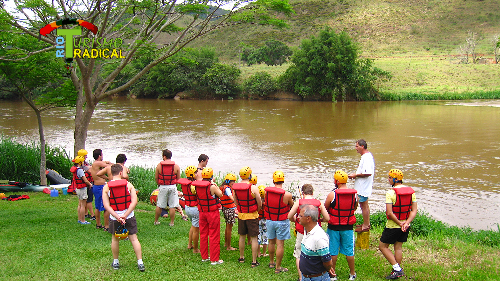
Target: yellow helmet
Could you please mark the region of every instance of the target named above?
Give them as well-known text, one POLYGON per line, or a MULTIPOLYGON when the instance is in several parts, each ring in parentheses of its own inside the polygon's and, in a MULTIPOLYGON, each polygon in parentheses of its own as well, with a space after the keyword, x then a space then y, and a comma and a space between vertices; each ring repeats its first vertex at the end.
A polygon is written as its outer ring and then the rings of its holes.
POLYGON ((252 175, 250 179, 250 183, 253 185, 256 185, 257 183, 257 177, 256 175, 252 175))
POLYGON ((347 183, 348 177, 347 173, 341 170, 337 170, 334 175, 334 179, 337 180, 338 183, 347 183))
POLYGON ((397 169, 391 169, 388 174, 389 176, 398 180, 398 181, 402 181, 403 179, 403 174, 401 170, 397 169))
POLYGON ((85 149, 80 149, 77 154, 79 155, 77 156, 81 156, 85 157, 88 153, 85 149))
POLYGON ((186 177, 190 178, 194 178, 195 177, 194 174, 196 173, 197 169, 195 166, 188 166, 185 170, 186 177))
POLYGON ((273 173, 273 182, 284 182, 284 173, 282 171, 278 170, 273 173))
POLYGON ((266 186, 264 185, 259 185, 258 187, 260 196, 263 198, 265 197, 265 190, 266 186))
POLYGON ((214 169, 210 168, 207 167, 202 170, 202 178, 205 179, 211 179, 213 176, 213 170, 214 169))
POLYGON ((117 239, 122 240, 126 239, 128 236, 129 235, 129 231, 123 226, 125 225, 119 225, 114 234, 117 239))
POLYGON ((249 179, 251 176, 252 171, 250 167, 246 166, 241 169, 240 170, 239 174, 241 179, 249 179))
POLYGON ((224 180, 229 182, 230 181, 235 181, 237 180, 237 176, 235 174, 229 173, 225 176, 225 179, 224 180))
POLYGON ((75 163, 83 163, 85 160, 84 156, 76 156, 74 160, 72 161, 75 163))

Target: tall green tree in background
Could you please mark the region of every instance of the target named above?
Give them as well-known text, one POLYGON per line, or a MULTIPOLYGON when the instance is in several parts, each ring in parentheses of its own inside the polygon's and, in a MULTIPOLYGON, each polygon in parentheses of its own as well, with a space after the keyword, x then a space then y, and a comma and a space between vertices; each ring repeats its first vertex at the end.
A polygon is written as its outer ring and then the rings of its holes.
MULTIPOLYGON (((63 62, 60 60, 54 60, 53 54, 46 52, 31 56, 28 54, 44 47, 41 43, 31 36, 24 34, 18 34, 12 31, 0 33, 0 39, 3 44, 0 45, 0 56, 12 58, 9 60, 0 60, 0 78, 7 83, 0 83, 0 91, 9 92, 22 98, 33 110, 37 118, 38 124, 40 148, 40 185, 47 185, 46 170, 46 144, 42 120, 42 113, 52 108, 59 106, 67 106, 75 103, 76 99, 76 92, 73 85, 64 77, 65 71, 63 62), (17 60, 20 57, 26 57, 25 59, 17 60)), ((4 31, 9 30, 9 26, 5 26, 0 23, 4 31)), ((9 155, 5 155, 2 157, 9 157, 9 155)))
MULTIPOLYGON (((76 67, 70 74, 72 82, 77 91, 74 138, 75 138, 74 152, 85 147, 88 127, 96 107, 104 98, 126 90, 156 65, 175 54, 190 42, 219 28, 250 22, 281 27, 285 26, 285 21, 277 17, 280 13, 289 14, 293 12, 287 0, 225 1, 164 0, 160 1, 148 0, 141 1, 131 0, 83 0, 79 1, 47 0, 16 0, 14 10, 8 10, 3 5, 0 11, 0 21, 10 25, 17 31, 39 39, 39 29, 54 21, 69 18, 74 18, 87 21, 98 27, 96 36, 87 30, 82 30, 82 36, 74 36, 77 40, 83 38, 121 38, 130 42, 125 48, 124 59, 75 58, 76 67), (146 53, 153 54, 154 59, 132 76, 117 83, 116 78, 132 62, 146 53), (221 15, 217 13, 222 5, 234 2, 234 6, 228 13, 221 15), (113 70, 103 76, 104 65, 114 63, 113 70)), ((49 51, 54 55, 57 36, 53 32, 46 37, 41 35, 40 40, 46 44, 28 55, 30 56, 49 51)), ((63 26, 59 28, 73 28, 73 26, 63 26)), ((97 47, 97 42, 93 42, 93 47, 97 47)), ((0 59, 11 59, 8 57, 0 57, 0 59)))
POLYGON ((329 28, 326 28, 320 32, 318 36, 303 40, 299 48, 293 55, 291 59, 292 64, 280 79, 282 85, 288 85, 287 89, 296 93, 304 97, 325 97, 334 100, 372 100, 377 98, 377 92, 373 83, 378 79, 384 77, 389 77, 389 73, 373 67, 372 66, 372 60, 360 58, 360 53, 359 48, 352 40, 347 33, 343 32, 338 34, 329 28))

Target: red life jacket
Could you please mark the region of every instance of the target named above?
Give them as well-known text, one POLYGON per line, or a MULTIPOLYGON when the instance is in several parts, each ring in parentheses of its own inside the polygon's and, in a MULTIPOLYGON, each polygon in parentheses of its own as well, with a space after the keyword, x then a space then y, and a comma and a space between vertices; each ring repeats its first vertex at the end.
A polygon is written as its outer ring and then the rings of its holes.
POLYGON ((327 211, 330 215, 330 219, 328 223, 332 225, 354 225, 356 222, 356 218, 354 214, 355 210, 356 199, 356 195, 357 191, 354 189, 335 189, 335 198, 333 202, 331 202, 330 206, 327 211))
POLYGON ((126 179, 119 180, 115 180, 107 182, 108 188, 109 186, 110 193, 109 197, 110 205, 114 211, 122 211, 128 209, 131 203, 131 196, 128 188, 127 187, 127 183, 128 183, 126 179))
MULTIPOLYGON (((319 209, 319 207, 321 204, 321 202, 319 200, 315 199, 299 199, 299 208, 297 211, 295 226, 295 228, 299 233, 304 234, 304 228, 299 222, 298 212, 300 211, 300 206, 309 204, 314 206, 318 208, 318 214, 320 215, 321 213, 319 209)), ((318 223, 321 227, 321 224, 318 216, 318 223)))
MULTIPOLYGON (((73 174, 73 180, 74 184, 71 184, 75 187, 73 188, 80 189, 86 187, 87 187, 87 185, 83 180, 83 179, 78 177, 77 175, 77 171, 78 169, 82 169, 81 167, 73 166, 70 168, 70 172, 74 173, 73 174)), ((74 190, 70 191, 71 192, 74 190)))
POLYGON ((408 217, 411 210, 412 204, 412 194, 414 194, 414 190, 410 187, 404 186, 396 188, 393 188, 396 194, 396 203, 392 206, 392 210, 398 219, 399 220, 406 220, 408 217))
POLYGON ((95 182, 93 180, 93 178, 90 171, 91 166, 89 165, 87 165, 89 164, 85 162, 84 165, 88 167, 89 168, 86 172, 85 170, 85 175, 87 179, 90 183, 91 183, 95 182))
POLYGON ((225 193, 226 188, 230 188, 230 186, 225 184, 223 184, 220 188, 221 192, 222 191, 223 195, 220 199, 220 202, 223 207, 228 208, 235 208, 236 206, 236 205, 232 199, 227 195, 225 193))
POLYGON ((281 188, 273 187, 268 187, 265 189, 266 193, 265 201, 267 202, 265 210, 265 218, 274 221, 282 221, 287 219, 289 210, 290 210, 290 206, 282 202, 285 194, 285 190, 281 188))
POLYGON ((259 216, 259 220, 264 219, 265 219, 264 208, 265 210, 265 203, 263 199, 262 202, 262 207, 258 212, 259 216))
POLYGON ((181 185, 182 190, 184 199, 185 201, 185 205, 188 206, 193 207, 198 205, 197 199, 196 195, 192 194, 191 189, 191 183, 193 182, 185 178, 177 179, 177 183, 181 185))
POLYGON ((196 193, 198 205, 198 208, 200 212, 209 212, 218 211, 218 203, 214 196, 212 195, 210 190, 211 182, 209 181, 200 181, 198 180, 191 183, 194 185, 196 189, 196 193))
POLYGON ((251 190, 251 184, 249 183, 237 183, 233 184, 232 188, 235 193, 238 202, 237 207, 239 213, 253 213, 258 210, 258 205, 256 200, 254 196, 252 195, 251 190))
POLYGON ((160 162, 161 166, 161 170, 158 177, 158 185, 171 185, 176 183, 176 175, 174 172, 175 161, 162 161, 160 162))

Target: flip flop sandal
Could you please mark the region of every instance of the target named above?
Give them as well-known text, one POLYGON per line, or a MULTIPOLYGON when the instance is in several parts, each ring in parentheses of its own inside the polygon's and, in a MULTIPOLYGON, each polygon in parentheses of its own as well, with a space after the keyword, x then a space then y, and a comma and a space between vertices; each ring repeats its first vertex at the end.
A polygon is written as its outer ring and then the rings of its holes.
POLYGON ((275 269, 275 273, 278 274, 284 272, 288 272, 288 269, 283 267, 282 267, 278 269, 275 269))
POLYGON ((251 267, 254 268, 260 265, 260 264, 257 260, 257 262, 254 263, 254 262, 251 263, 251 267))
POLYGON ((268 266, 270 268, 275 268, 276 264, 274 263, 269 263, 268 266))
POLYGON ((109 228, 103 227, 101 228, 106 232, 110 231, 109 230, 109 228))
POLYGON ((187 221, 189 220, 187 216, 185 214, 183 217, 182 215, 182 220, 187 221))
POLYGON ((97 230, 98 229, 100 229, 105 228, 101 225, 96 225, 97 230))
POLYGON ((244 263, 245 262, 245 258, 239 258, 238 261, 240 263, 244 263))

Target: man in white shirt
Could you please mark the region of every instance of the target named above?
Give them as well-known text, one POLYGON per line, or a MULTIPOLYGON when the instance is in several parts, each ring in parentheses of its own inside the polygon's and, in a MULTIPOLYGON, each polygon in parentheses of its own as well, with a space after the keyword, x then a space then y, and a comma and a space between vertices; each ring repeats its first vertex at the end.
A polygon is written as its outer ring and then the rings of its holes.
POLYGON ((368 200, 371 195, 375 170, 375 164, 373 156, 367 149, 367 144, 365 140, 361 139, 356 142, 355 148, 360 155, 361 153, 361 159, 358 166, 356 173, 353 173, 348 176, 351 179, 355 179, 355 183, 354 186, 357 191, 360 206, 362 211, 363 221, 361 228, 357 228, 355 232, 362 232, 370 230, 370 208, 369 210, 368 200))

